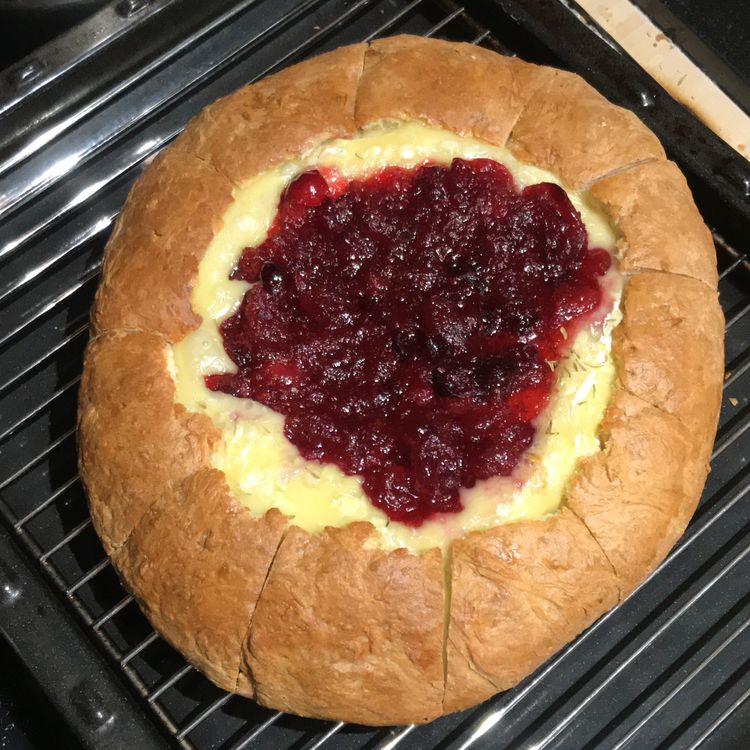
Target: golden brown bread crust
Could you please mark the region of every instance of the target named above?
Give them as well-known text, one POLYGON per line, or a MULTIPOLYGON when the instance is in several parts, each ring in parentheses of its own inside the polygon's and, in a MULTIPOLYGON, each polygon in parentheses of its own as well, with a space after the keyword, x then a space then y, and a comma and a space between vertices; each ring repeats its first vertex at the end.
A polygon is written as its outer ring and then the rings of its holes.
POLYGON ((545 521, 522 521, 481 532, 474 532, 452 543, 452 601, 447 648, 448 660, 445 711, 453 711, 468 707, 514 685, 618 601, 618 583, 611 565, 583 523, 566 507, 545 521))
POLYGON ((417 37, 401 36, 374 41, 367 52, 356 99, 356 127, 383 119, 420 119, 460 134, 467 134, 504 146, 526 103, 536 90, 552 73, 550 69, 501 56, 471 44, 455 44, 417 37))
POLYGON ((623 294, 622 302, 623 320, 614 333, 613 352, 618 364, 618 379, 625 389, 654 407, 675 416, 698 442, 701 468, 707 467, 713 440, 710 427, 717 423, 721 402, 721 385, 724 368, 723 343, 724 320, 716 292, 702 283, 686 277, 656 273, 640 273, 630 277, 623 294))
POLYGON ((601 452, 582 460, 577 473, 567 493, 565 503, 585 524, 604 552, 615 570, 623 597, 627 595, 665 556, 682 533, 696 506, 708 467, 699 460, 697 442, 679 420, 618 387, 605 415, 601 428, 603 447, 601 452))
POLYGON ((621 267, 624 272, 648 270, 665 271, 698 279, 715 289, 718 281, 713 240, 696 207, 686 180, 674 163, 667 161, 651 161, 593 183, 590 192, 593 197, 601 201, 622 234, 620 248, 624 251, 621 267))
POLYGON ((194 153, 236 184, 241 184, 251 177, 291 157, 324 140, 351 135, 354 130, 354 112, 358 81, 363 69, 366 46, 361 44, 342 48, 295 65, 219 100, 205 109, 187 127, 178 142, 179 146, 194 153))
POLYGON ((190 306, 190 287, 205 249, 221 222, 223 213, 232 202, 231 182, 177 144, 156 158, 136 183, 130 193, 107 246, 101 280, 92 314, 93 332, 127 329, 139 329, 163 334, 171 341, 177 341, 201 322, 190 306))
POLYGON ((173 488, 164 501, 152 506, 123 547, 112 556, 123 579, 156 629, 191 662, 223 689, 253 695, 246 680, 239 681, 241 647, 267 573, 286 526, 286 519, 275 508, 258 519, 231 497, 222 473, 214 469, 201 469, 173 488))
POLYGON ((666 554, 691 516, 704 479, 721 390, 721 313, 716 302, 713 248, 683 179, 651 133, 630 113, 613 106, 575 75, 511 60, 471 46, 404 36, 341 49, 294 67, 216 102, 193 120, 171 148, 155 160, 131 192, 109 244, 92 320, 95 337, 87 352, 80 404, 80 460, 95 526, 120 573, 157 629, 216 683, 284 709, 309 715, 377 724, 420 721, 466 706, 514 684, 635 586, 666 554), (640 271, 626 281, 623 322, 613 341, 619 382, 601 428, 602 451, 583 461, 558 514, 544 521, 525 521, 466 536, 451 545, 447 586, 438 552, 416 555, 378 550, 365 523, 310 536, 273 512, 255 519, 235 502, 209 459, 218 434, 208 420, 176 404, 165 351, 199 323, 189 301, 199 262, 231 201, 233 186, 323 140, 353 134, 356 129, 381 118, 415 118, 509 147, 520 159, 558 173, 572 188, 590 185, 617 225, 622 270, 640 271))
POLYGON ((648 130, 632 112, 617 107, 609 102, 577 75, 557 70, 537 89, 515 125, 508 146, 517 158, 555 172, 572 188, 581 188, 611 173, 648 160, 665 158, 664 152, 656 136, 648 130))
POLYGON ((149 332, 125 330, 106 334, 92 340, 88 347, 80 391, 79 414, 79 447, 80 473, 88 494, 94 524, 107 552, 111 554, 124 543, 151 505, 169 494, 174 486, 208 464, 218 433, 207 417, 189 412, 180 404, 175 403, 173 383, 167 372, 167 344, 163 337, 149 332))
POLYGON ((374 725, 428 721, 442 713, 443 681, 442 645, 443 637, 443 573, 440 551, 432 550, 419 557, 402 549, 390 553, 377 548, 377 534, 369 523, 355 523, 341 529, 329 528, 315 536, 293 526, 281 545, 256 610, 247 645, 247 663, 258 700, 276 708, 318 718, 336 716, 339 720, 374 725))

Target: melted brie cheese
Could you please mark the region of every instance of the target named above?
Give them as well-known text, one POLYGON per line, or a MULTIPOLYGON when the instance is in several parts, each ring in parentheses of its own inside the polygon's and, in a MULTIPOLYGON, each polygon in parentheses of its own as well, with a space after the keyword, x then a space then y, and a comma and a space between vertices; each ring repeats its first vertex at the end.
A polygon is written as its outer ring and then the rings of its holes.
MULTIPOLYGON (((276 168, 255 177, 234 192, 234 201, 223 217, 223 225, 206 250, 192 295, 192 307, 202 318, 201 326, 172 348, 172 369, 177 399, 189 409, 207 414, 222 433, 221 444, 212 457, 214 466, 223 471, 236 498, 259 516, 272 507, 280 509, 293 523, 313 533, 327 526, 343 526, 354 521, 369 521, 378 531, 380 544, 387 549, 405 547, 415 552, 444 545, 469 530, 482 529, 522 518, 537 519, 556 511, 579 458, 600 450, 596 432, 609 399, 615 371, 610 354, 611 332, 618 321, 619 275, 613 271, 604 278, 616 305, 602 325, 578 332, 569 355, 557 368, 557 384, 549 405, 539 419, 535 442, 512 477, 490 479, 462 491, 463 512, 434 517, 416 529, 391 520, 368 501, 358 477, 345 475, 337 466, 306 461, 283 435, 284 417, 259 403, 207 390, 204 375, 237 370, 225 352, 218 325, 236 311, 249 284, 228 279, 244 248, 262 243, 274 218, 282 191, 297 174, 314 168, 333 167, 347 178, 359 177, 386 166, 414 167, 426 162, 449 164, 453 158, 491 158, 507 166, 520 189, 536 182, 560 182, 552 173, 518 162, 508 150, 415 122, 382 122, 353 138, 328 141, 276 168)), ((615 236, 606 216, 583 193, 566 190, 587 229, 590 245, 614 250, 615 236)))

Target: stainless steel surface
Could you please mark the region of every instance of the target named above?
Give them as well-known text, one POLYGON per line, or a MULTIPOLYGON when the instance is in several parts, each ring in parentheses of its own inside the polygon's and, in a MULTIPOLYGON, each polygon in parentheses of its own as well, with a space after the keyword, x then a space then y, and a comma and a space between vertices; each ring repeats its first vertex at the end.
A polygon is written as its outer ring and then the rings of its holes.
MULTIPOLYGON (((34 136, 0 163, 0 176, 25 161, 86 118, 92 115, 141 81, 155 75, 166 63, 194 45, 200 40, 214 32, 248 7, 255 4, 257 0, 239 0, 228 8, 192 33, 183 37, 179 42, 166 48, 163 53, 152 58, 132 73, 121 78, 99 95, 79 103, 63 116, 35 129, 34 136)), ((89 140, 88 147, 79 151, 71 150, 64 159, 51 164, 41 170, 30 184, 24 184, 19 191, 0 194, 0 217, 6 212, 15 208, 21 200, 29 198, 75 167, 81 161, 107 145, 108 139, 98 134, 89 140)), ((169 101, 168 93, 152 102, 148 100, 144 92, 139 92, 140 104, 136 121, 118 123, 121 130, 136 126, 140 120, 146 119, 169 101)), ((22 61, 20 69, 15 66, 6 72, 6 77, 14 77, 18 70, 23 70, 26 63, 22 61)), ((177 81, 177 92, 182 95, 189 89, 185 82, 177 81)), ((142 22, 150 19, 152 15, 141 11, 134 17, 142 22)), ((134 30, 132 23, 119 30, 119 34, 110 38, 109 43, 126 31, 134 30)), ((115 138, 122 133, 115 128, 110 132, 109 137, 115 138)), ((84 193, 76 197, 79 202, 89 196, 84 193)), ((156 10, 164 10, 168 4, 162 3, 156 10)), ((139 153, 139 160, 145 158, 149 153, 139 153)), ((165 141, 174 136, 176 132, 164 137, 165 141)), ((167 0, 172 6, 180 0, 167 0)), ((59 76, 56 75, 45 82, 50 83, 59 76)), ((101 12, 111 14, 111 7, 101 12)), ((71 34, 78 35, 79 31, 74 29, 71 34)), ((88 55, 94 54, 95 49, 90 49, 88 55)), ((14 103, 18 104, 22 99, 18 97, 14 103)), ((66 41, 64 37, 59 40, 61 44, 66 41)))
POLYGON ((50 83, 76 66, 84 64, 104 46, 112 42, 125 33, 135 30, 139 24, 158 13, 176 0, 146 0, 140 3, 129 5, 132 0, 120 0, 99 11, 66 33, 43 46, 28 57, 12 66, 0 75, 0 116, 32 94, 38 92, 50 83))

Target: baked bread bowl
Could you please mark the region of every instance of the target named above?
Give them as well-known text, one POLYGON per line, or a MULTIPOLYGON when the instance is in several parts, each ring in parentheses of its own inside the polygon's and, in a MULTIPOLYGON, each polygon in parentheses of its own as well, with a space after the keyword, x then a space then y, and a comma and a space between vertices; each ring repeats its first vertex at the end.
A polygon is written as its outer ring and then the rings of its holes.
POLYGON ((506 58, 480 48, 409 37, 398 37, 340 49, 302 63, 226 97, 203 111, 148 168, 131 192, 107 248, 84 368, 79 415, 80 465, 97 531, 119 574, 157 630, 218 686, 296 714, 376 725, 425 721, 471 705, 513 685, 630 592, 663 558, 689 522, 704 483, 719 409, 723 368, 723 318, 717 301, 714 247, 680 171, 667 160, 657 139, 630 113, 609 103, 575 75, 506 58), (618 267, 624 279, 620 322, 612 335, 613 384, 597 433, 600 449, 578 461, 555 512, 461 533, 440 549, 388 549, 374 524, 362 520, 312 531, 293 523, 275 506, 259 514, 244 504, 214 460, 225 436, 211 417, 180 402, 170 353, 206 322, 192 301, 205 255, 245 184, 324 142, 355 137, 381 121, 417 122, 504 148, 519 161, 551 172, 570 190, 586 193, 607 214, 616 234, 618 267))

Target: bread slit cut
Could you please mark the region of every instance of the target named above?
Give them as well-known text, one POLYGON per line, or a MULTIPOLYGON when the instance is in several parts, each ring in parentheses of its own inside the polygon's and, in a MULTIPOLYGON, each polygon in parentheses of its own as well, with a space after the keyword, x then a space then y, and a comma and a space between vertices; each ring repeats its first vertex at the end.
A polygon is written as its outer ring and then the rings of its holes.
POLYGON ((527 101, 550 74, 550 69, 523 62, 514 58, 502 57, 474 45, 437 43, 433 40, 403 36, 373 41, 367 51, 357 94, 356 123, 358 128, 380 119, 422 120, 462 135, 471 135, 496 145, 504 146, 527 101), (504 92, 502 97, 497 96, 498 91, 504 92))
POLYGON ((375 725, 424 722, 441 714, 444 682, 442 661, 444 592, 441 552, 434 549, 420 556, 401 549, 390 552, 380 549, 372 528, 368 523, 353 523, 341 529, 329 528, 314 536, 293 525, 281 546, 255 612, 247 646, 247 660, 254 679, 257 698, 266 705, 312 717, 338 716, 340 720, 375 725))
POLYGON ((364 64, 366 44, 359 44, 341 48, 287 68, 276 74, 226 96, 209 106, 190 123, 178 140, 180 146, 210 163, 235 184, 241 186, 250 178, 295 156, 316 144, 329 139, 350 136, 355 131, 354 110, 358 87, 364 64))
POLYGON ((700 455, 701 439, 688 431, 677 418, 618 387, 602 424, 604 447, 600 453, 583 459, 568 491, 565 502, 586 525, 615 568, 623 596, 628 594, 666 555, 687 524, 695 509, 707 468, 700 455))
POLYGON ((676 417, 696 441, 696 458, 700 471, 707 469, 721 402, 721 388, 716 386, 723 381, 724 363, 723 340, 724 318, 716 293, 703 282, 682 276, 651 272, 630 275, 625 286, 622 301, 623 319, 613 335, 613 355, 617 363, 618 379, 623 388, 656 408, 676 417))
POLYGON ((122 546, 150 508, 170 498, 176 485, 209 463, 217 434, 209 419, 203 415, 189 412, 174 400, 174 385, 169 374, 166 342, 162 336, 144 331, 113 331, 93 339, 87 348, 79 408, 79 467, 82 481, 87 491, 92 520, 106 551, 111 554, 122 546))
POLYGON ((696 278, 715 290, 718 282, 713 240, 696 207, 686 180, 675 164, 669 161, 658 160, 640 164, 624 172, 608 176, 594 183, 590 189, 591 195, 603 204, 621 233, 622 271, 627 272, 645 270, 660 270, 696 278))
POLYGON ((252 673, 247 656, 247 646, 253 625, 255 612, 257 608, 257 603, 261 598, 272 571, 281 546, 291 527, 287 524, 278 540, 276 548, 274 551, 259 590, 256 600, 256 604, 250 616, 244 635, 240 644, 239 667, 237 678, 237 692, 244 695, 251 697, 255 696, 255 680, 252 673))
POLYGON ((616 169, 649 159, 666 159, 664 151, 655 135, 645 127, 632 112, 613 105, 577 75, 557 70, 537 89, 516 123, 508 144, 511 151, 521 160, 557 173, 567 185, 573 188, 581 188, 616 169))
POLYGON ((453 542, 453 591, 448 649, 448 674, 445 711, 456 711, 485 699, 496 692, 510 688, 559 649, 560 643, 570 640, 620 600, 618 583, 609 561, 584 524, 564 506, 560 512, 543 521, 522 521, 466 536, 453 542))
MULTIPOLYGON (((225 690, 235 691, 238 686, 242 643, 272 560, 286 526, 286 519, 275 509, 259 519, 231 498, 221 473, 213 469, 202 469, 176 487, 173 493, 157 507, 152 508, 121 550, 113 558, 123 580, 135 596, 155 629, 192 663, 225 690)), ((243 693, 249 694, 249 684, 242 683, 243 693)))

